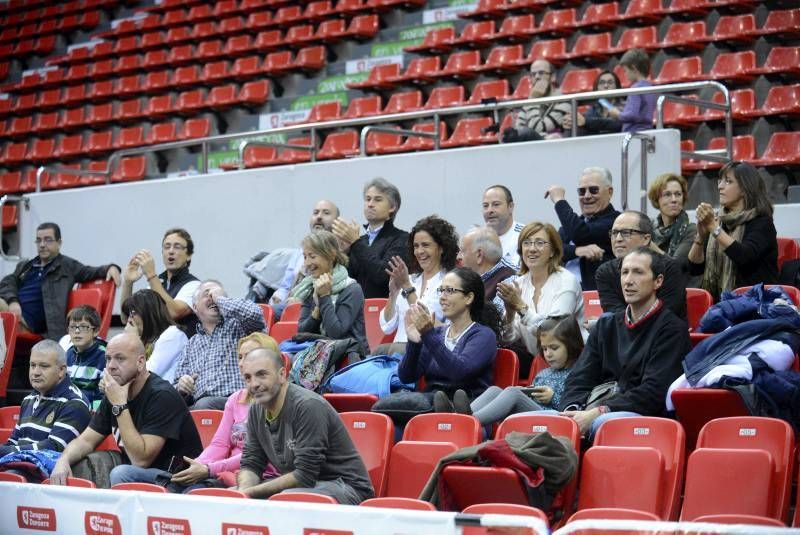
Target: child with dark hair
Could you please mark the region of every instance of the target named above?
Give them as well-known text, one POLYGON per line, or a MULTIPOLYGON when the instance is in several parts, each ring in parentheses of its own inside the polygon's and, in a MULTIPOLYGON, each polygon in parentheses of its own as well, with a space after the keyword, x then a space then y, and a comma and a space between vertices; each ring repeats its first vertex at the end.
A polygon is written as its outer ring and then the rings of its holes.
POLYGON ((80 305, 70 310, 67 316, 68 332, 72 345, 66 352, 68 374, 75 385, 83 391, 94 409, 104 395, 98 387, 105 367, 105 350, 106 342, 98 336, 100 324, 100 316, 94 308, 88 305, 80 305))
MULTIPOLYGON (((627 97, 624 108, 621 112, 616 109, 609 110, 609 115, 620 120, 622 124, 622 132, 635 132, 653 128, 653 116, 656 106, 656 94, 647 94, 645 95, 632 95, 627 97)), ((627 78, 632 82, 631 88, 652 86, 651 82, 647 79, 650 73, 650 61, 646 52, 640 49, 631 49, 624 53, 619 63, 623 69, 627 78)))
POLYGON ((510 387, 503 389, 492 385, 469 405, 465 405, 462 400, 467 396, 457 393, 455 397, 455 409, 474 416, 483 425, 501 421, 511 414, 532 411, 558 408, 567 377, 582 351, 584 346, 579 325, 574 316, 570 315, 545 319, 541 324, 537 333, 539 352, 550 366, 542 370, 536 375, 530 387, 510 387))

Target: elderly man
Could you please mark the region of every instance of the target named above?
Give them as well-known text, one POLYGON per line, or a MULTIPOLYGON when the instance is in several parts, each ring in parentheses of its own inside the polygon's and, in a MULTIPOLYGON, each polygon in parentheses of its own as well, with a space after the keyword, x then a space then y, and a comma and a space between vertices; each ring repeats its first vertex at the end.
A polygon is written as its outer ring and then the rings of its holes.
POLYGON ((503 253, 501 243, 494 229, 487 227, 474 227, 462 237, 459 258, 463 266, 473 270, 480 275, 484 283, 485 297, 485 302, 493 302, 499 309, 504 314, 504 303, 497 295, 497 284, 516 274, 516 267, 508 264, 502 254, 503 253))
POLYGON ((138 336, 130 333, 122 333, 111 339, 106 350, 107 361, 104 373, 105 396, 87 429, 66 448, 51 473, 51 483, 66 485, 66 478, 72 475, 72 466, 85 458, 110 434, 114 435, 120 448, 122 464, 115 466, 110 473, 110 484, 129 482, 148 482, 169 481, 170 464, 187 457, 193 458, 203 450, 197 430, 184 402, 172 386, 157 375, 147 372, 145 350, 138 336))
POLYGON ((590 167, 583 170, 580 177, 577 190, 582 215, 577 215, 565 199, 566 195, 565 190, 562 186, 554 185, 549 188, 546 194, 554 204, 556 212, 561 224, 559 231, 564 247, 564 266, 578 278, 584 291, 596 289, 595 274, 599 266, 604 262, 613 258, 609 234, 613 221, 620 213, 610 204, 613 191, 611 173, 606 168, 590 167))
MULTIPOLYGON (((162 239, 162 259, 166 270, 156 275, 154 257, 150 251, 145 249, 139 251, 130 260, 125 271, 120 297, 120 304, 133 294, 133 284, 144 276, 150 289, 157 293, 164 301, 171 319, 190 337, 195 333, 197 323, 197 319, 191 308, 191 298, 200 283, 197 277, 190 273, 189 269, 194 249, 194 244, 190 234, 183 228, 171 228, 166 231, 162 239)), ((125 314, 121 312, 120 316, 123 323, 127 321, 125 314)))
POLYGON ((267 349, 256 349, 247 354, 242 362, 242 373, 248 390, 253 400, 247 420, 247 437, 241 460, 241 468, 238 475, 238 489, 254 498, 265 498, 281 492, 307 492, 331 496, 340 503, 354 505, 375 495, 367 470, 342 421, 333 408, 319 395, 287 381, 282 358, 277 352, 267 349), (261 476, 269 463, 281 474, 277 477, 262 481, 261 476))
MULTIPOLYGON (((621 312, 627 307, 620 279, 620 274, 623 257, 632 251, 642 247, 650 247, 653 230, 652 222, 645 213, 634 211, 625 211, 616 218, 610 232, 613 251, 616 258, 601 265, 596 272, 596 282, 602 308, 604 312, 621 312)), ((686 273, 674 259, 665 255, 661 255, 664 266, 664 280, 657 292, 657 297, 677 316, 685 320, 687 316, 686 293, 686 273)))
MULTIPOLYGON (((526 131, 533 131, 541 137, 559 137, 563 129, 564 118, 571 113, 570 103, 566 102, 561 103, 537 104, 525 106, 517 113, 514 123, 514 127, 517 133, 521 134, 526 131)), ((531 64, 529 75, 532 86, 529 98, 536 98, 560 95, 561 93, 557 86, 556 74, 552 64, 545 60, 539 59, 531 64)))
POLYGON ((349 256, 348 271, 351 277, 357 281, 362 288, 365 298, 389 297, 389 288, 388 261, 396 256, 401 257, 408 264, 408 232, 395 228, 394 221, 401 204, 400 192, 394 185, 382 178, 375 178, 367 183, 363 188, 364 214, 367 221, 365 234, 360 235, 359 224, 354 220, 348 223, 339 217, 333 222, 332 231, 339 241, 341 249, 349 256))
POLYGON ((195 334, 184 347, 175 372, 177 390, 185 396, 193 410, 202 409, 212 409, 223 410, 228 396, 243 387, 237 359, 237 342, 253 332, 266 330, 262 312, 259 306, 247 300, 228 298, 219 281, 207 280, 198 287, 193 297, 194 307, 200 323, 195 334))
MULTIPOLYGON (((0 446, 0 457, 13 453, 26 452, 33 455, 42 450, 60 452, 87 427, 90 417, 90 410, 86 399, 79 388, 72 384, 67 373, 66 356, 64 351, 57 342, 50 340, 42 340, 33 346, 30 357, 29 378, 34 391, 25 397, 21 403, 19 419, 6 443, 0 446)), ((41 481, 44 477, 40 474, 17 471, 32 481, 41 481)))
POLYGON ((601 316, 591 333, 584 349, 567 379, 561 405, 564 415, 574 419, 584 434, 588 432, 591 438, 601 424, 608 419, 629 416, 661 416, 665 410, 665 398, 668 387, 681 373, 681 362, 690 349, 687 323, 673 314, 656 295, 664 280, 663 256, 645 247, 630 252, 623 258, 620 279, 626 305, 624 310, 601 316), (613 394, 590 406, 586 405, 594 388, 612 381, 616 382, 613 394))
POLYGON ((53 222, 45 222, 37 227, 35 240, 38 256, 31 260, 24 260, 18 263, 13 273, 6 276, 0 282, 0 311, 10 311, 16 315, 23 330, 39 334, 46 338, 57 340, 66 334, 66 318, 68 297, 76 282, 81 282, 104 277, 120 285, 120 271, 118 266, 112 264, 96 267, 90 267, 60 253, 62 243, 60 227, 53 222))
POLYGON ((485 190, 482 202, 482 213, 486 226, 494 230, 502 246, 502 254, 507 263, 515 268, 519 265, 518 244, 518 237, 524 225, 515 221, 513 216, 514 202, 511 191, 503 185, 494 185, 485 190))

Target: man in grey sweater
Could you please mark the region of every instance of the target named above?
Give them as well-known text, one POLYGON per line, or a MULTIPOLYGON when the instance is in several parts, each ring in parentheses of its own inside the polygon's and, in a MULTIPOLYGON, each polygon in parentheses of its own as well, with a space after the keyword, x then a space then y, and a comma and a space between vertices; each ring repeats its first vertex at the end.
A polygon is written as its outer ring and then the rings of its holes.
POLYGON ((321 396, 287 381, 281 355, 269 349, 257 349, 247 354, 241 365, 245 385, 253 399, 248 418, 246 443, 242 455, 238 483, 238 489, 253 498, 265 498, 281 492, 309 492, 331 496, 340 503, 355 505, 375 494, 366 468, 338 414, 321 396), (262 481, 261 475, 269 462, 282 474, 275 478, 262 481))

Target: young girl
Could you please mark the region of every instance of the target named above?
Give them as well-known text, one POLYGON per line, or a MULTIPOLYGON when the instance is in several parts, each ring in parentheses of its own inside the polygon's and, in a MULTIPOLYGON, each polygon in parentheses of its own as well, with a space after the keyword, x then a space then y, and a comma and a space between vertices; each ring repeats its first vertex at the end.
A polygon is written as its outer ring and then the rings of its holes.
MULTIPOLYGON (((468 410, 484 425, 500 421, 512 414, 523 412, 547 409, 558 409, 563 392, 566 379, 584 346, 579 325, 573 315, 548 318, 541 323, 537 334, 539 351, 544 357, 550 367, 542 370, 535 376, 531 387, 510 387, 503 389, 496 386, 491 386, 471 403, 468 410)), ((456 395, 456 401, 460 401, 461 395, 456 395)), ((456 402, 456 410, 460 403, 456 402)))

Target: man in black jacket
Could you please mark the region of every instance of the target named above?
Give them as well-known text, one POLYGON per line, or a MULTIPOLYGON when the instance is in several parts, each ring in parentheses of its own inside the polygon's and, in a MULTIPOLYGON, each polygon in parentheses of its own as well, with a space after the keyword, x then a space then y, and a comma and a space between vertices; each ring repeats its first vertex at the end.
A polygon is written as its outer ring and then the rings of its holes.
MULTIPOLYGON (((616 258, 601 265, 596 272, 596 282, 602 308, 604 312, 617 312, 626 309, 626 304, 620 279, 622 260, 629 252, 641 247, 651 247, 651 240, 653 229, 651 220, 644 213, 635 211, 625 211, 615 219, 611 232, 611 241, 614 254, 616 258)), ((685 320, 687 316, 686 293, 686 270, 681 268, 680 264, 671 257, 662 255, 664 266, 664 280, 657 292, 657 297, 680 318, 685 320)))
POLYGON ((66 334, 66 311, 69 294, 76 282, 82 282, 99 278, 113 279, 116 285, 120 284, 120 268, 113 264, 96 267, 90 267, 60 253, 61 242, 61 231, 57 224, 50 222, 39 224, 36 233, 36 244, 38 256, 31 260, 24 260, 18 263, 13 273, 6 276, 0 282, 0 311, 8 310, 16 315, 22 328, 27 331, 39 334, 46 338, 57 340, 66 334))
POLYGON ((629 253, 622 261, 621 282, 626 306, 625 310, 601 317, 591 332, 585 348, 567 379, 561 403, 563 414, 574 419, 584 435, 588 432, 591 439, 603 422, 612 418, 631 416, 660 416, 665 410, 665 398, 668 387, 682 372, 681 362, 690 349, 689 336, 686 322, 678 317, 657 298, 657 292, 664 280, 663 256, 643 247, 629 253), (617 392, 587 410, 587 401, 594 387, 616 381, 617 392))
POLYGON ((583 290, 596 290, 595 272, 602 263, 613 258, 608 232, 619 213, 610 203, 613 192, 611 172, 602 167, 590 167, 583 170, 577 189, 581 211, 581 215, 577 215, 565 199, 565 189, 561 186, 555 185, 550 187, 546 195, 553 201, 561 226, 559 231, 564 247, 564 259, 565 267, 579 278, 583 290))
POLYGON ((333 223, 332 231, 339 241, 342 249, 349 256, 348 271, 351 277, 357 281, 362 288, 365 298, 387 298, 389 293, 388 285, 389 277, 386 271, 389 259, 399 255, 407 264, 409 260, 407 253, 409 236, 407 232, 396 228, 393 223, 401 204, 400 190, 383 178, 375 178, 364 185, 364 213, 367 221, 365 234, 359 236, 360 232, 359 226, 355 220, 348 222, 338 217, 333 223))

